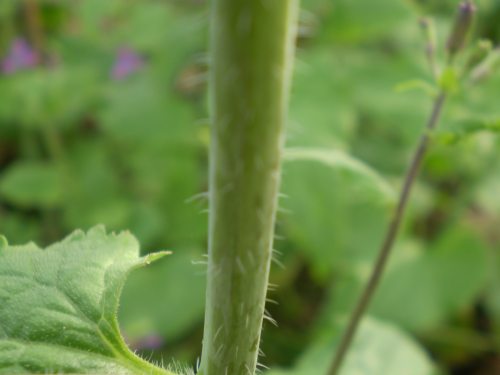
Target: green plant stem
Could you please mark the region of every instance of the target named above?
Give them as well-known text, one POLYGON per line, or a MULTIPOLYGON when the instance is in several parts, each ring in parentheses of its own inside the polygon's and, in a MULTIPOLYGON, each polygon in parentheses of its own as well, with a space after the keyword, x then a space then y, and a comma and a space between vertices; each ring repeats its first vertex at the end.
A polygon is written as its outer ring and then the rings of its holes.
POLYGON ((342 337, 330 368, 329 367, 328 375, 334 375, 338 374, 357 330, 362 317, 366 311, 382 276, 399 229, 401 225, 412 188, 425 155, 430 141, 430 132, 436 128, 447 96, 442 90, 435 100, 432 112, 422 135, 418 146, 405 176, 403 187, 401 191, 396 209, 387 231, 368 282, 359 299, 349 320, 348 325, 342 337))
POLYGON ((225 375, 254 374, 257 362, 271 259, 284 133, 298 9, 298 0, 213 0, 212 4, 211 57, 212 122, 210 156, 210 196, 208 281, 202 359, 199 375, 225 375))

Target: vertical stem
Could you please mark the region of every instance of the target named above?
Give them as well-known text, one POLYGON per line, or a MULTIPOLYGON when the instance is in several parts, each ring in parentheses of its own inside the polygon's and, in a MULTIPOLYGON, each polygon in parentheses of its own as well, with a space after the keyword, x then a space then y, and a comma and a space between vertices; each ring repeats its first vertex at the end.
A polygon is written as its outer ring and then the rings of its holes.
POLYGON ((256 368, 270 265, 280 176, 281 153, 283 144, 291 68, 293 59, 298 0, 212 0, 211 58, 212 120, 210 158, 210 206, 208 283, 202 358, 200 375, 253 375, 256 368))

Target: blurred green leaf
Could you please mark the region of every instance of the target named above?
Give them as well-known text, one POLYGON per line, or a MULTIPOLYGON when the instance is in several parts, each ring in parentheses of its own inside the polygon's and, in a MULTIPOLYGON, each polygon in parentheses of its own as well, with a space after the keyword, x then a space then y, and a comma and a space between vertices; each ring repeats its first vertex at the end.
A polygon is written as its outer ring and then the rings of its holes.
POLYGON ((427 94, 428 96, 432 97, 436 95, 436 87, 432 84, 424 80, 414 79, 416 80, 411 80, 402 82, 398 84, 395 88, 396 92, 403 92, 413 90, 420 90, 427 94))
POLYGON ((127 195, 127 185, 121 181, 121 171, 118 163, 114 163, 112 155, 103 141, 93 140, 86 142, 81 141, 71 149, 70 171, 71 177, 66 187, 71 193, 71 199, 67 200, 63 212, 64 223, 68 228, 81 227, 87 228, 99 223, 104 224, 112 229, 124 229, 132 214, 131 203, 127 195))
POLYGON ((50 70, 42 69, 21 73, 17 76, 6 78, 5 83, 5 93, 0 88, 0 95, 6 99, 0 102, 0 119, 7 121, 14 121, 26 127, 40 129, 48 125, 52 126, 73 125, 75 121, 79 120, 94 103, 98 90, 96 83, 97 78, 94 72, 87 67, 71 68, 60 66, 50 70))
POLYGON ((475 192, 475 200, 479 207, 481 211, 487 214, 486 218, 496 218, 500 209, 500 201, 496 198, 498 198, 498 193, 500 190, 500 175, 498 174, 491 173, 484 179, 480 185, 476 187, 475 192))
POLYGON ((463 120, 453 126, 443 130, 438 130, 431 134, 433 140, 442 144, 450 145, 454 145, 458 142, 465 140, 469 137, 481 132, 489 132, 495 134, 500 133, 500 119, 491 119, 487 120, 479 119, 471 119, 469 120, 463 120))
MULTIPOLYGON (((347 357, 340 375, 429 375, 434 374, 433 365, 421 347, 405 333, 392 325, 368 318, 363 321, 359 332, 347 357)), ((342 330, 342 326, 336 325, 336 339, 332 339, 333 333, 325 331, 321 338, 308 349, 298 361, 294 369, 289 371, 271 370, 265 374, 269 375, 299 375, 326 374, 333 357, 334 351, 338 343, 338 333, 342 330)))
POLYGON ((365 179, 389 201, 395 203, 396 194, 392 186, 380 175, 373 169, 361 161, 346 153, 340 150, 336 150, 304 148, 289 148, 285 154, 285 159, 291 161, 309 160, 314 161, 328 165, 333 168, 337 168, 345 170, 365 179))
POLYGON ((128 23, 119 31, 120 39, 126 44, 131 45, 142 50, 155 50, 165 39, 172 30, 175 22, 175 18, 169 7, 165 5, 165 2, 151 2, 147 3, 143 2, 132 7, 134 8, 128 10, 128 23), (170 27, 165 27, 166 23, 170 27))
POLYGON ((15 205, 25 208, 52 208, 62 203, 65 197, 65 193, 63 177, 60 170, 57 165, 48 163, 27 162, 18 162, 12 165, 4 172, 0 176, 0 195, 7 201, 15 205))
POLYGON ((192 107, 187 103, 165 93, 153 80, 151 76, 144 75, 134 77, 122 82, 117 82, 114 86, 110 86, 106 96, 105 104, 99 114, 99 119, 105 132, 115 140, 124 141, 135 144, 149 142, 149 144, 176 144, 178 148, 181 142, 190 144, 194 132, 196 119, 192 107))
POLYGON ((343 0, 339 0, 334 3, 329 12, 324 17, 324 24, 322 34, 320 38, 326 41, 333 41, 345 43, 359 43, 372 41, 390 37, 395 38, 400 37, 400 35, 394 35, 393 30, 400 30, 404 29, 404 25, 410 24, 414 21, 416 17, 408 2, 401 0, 355 1, 343 0))
POLYGON ((371 309, 371 313, 386 320, 393 321, 409 329, 421 331, 431 329, 444 323, 447 318, 471 304, 485 288, 489 277, 490 269, 488 265, 487 247, 478 236, 466 228, 460 226, 451 229, 426 251, 420 251, 389 268, 378 292, 371 309))
POLYGON ((290 109, 290 118, 288 126, 288 145, 294 147, 314 146, 337 147, 345 145, 352 137, 355 130, 355 109, 352 104, 352 89, 348 83, 348 79, 352 73, 343 63, 342 54, 322 49, 314 49, 301 54, 294 75, 290 109))
POLYGON ((339 151, 305 149, 284 165, 283 184, 283 192, 289 199, 283 199, 280 203, 289 213, 282 214, 282 219, 287 236, 293 241, 295 249, 307 258, 313 264, 316 276, 324 278, 331 270, 350 266, 361 259, 371 258, 372 253, 381 236, 393 194, 391 188, 378 174, 361 162, 339 151))

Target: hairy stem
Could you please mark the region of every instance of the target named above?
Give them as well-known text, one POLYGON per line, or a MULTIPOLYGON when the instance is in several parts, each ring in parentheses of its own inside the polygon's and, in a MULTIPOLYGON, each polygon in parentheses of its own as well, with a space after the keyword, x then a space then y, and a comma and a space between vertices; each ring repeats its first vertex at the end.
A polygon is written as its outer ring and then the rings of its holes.
POLYGON ((297 16, 298 0, 213 0, 212 4, 211 57, 212 120, 210 158, 210 205, 208 282, 202 360, 199 374, 206 375, 253 375, 256 368, 271 258, 284 131, 297 16))
POLYGON ((445 92, 441 92, 436 98, 434 103, 432 112, 425 129, 421 136, 420 141, 409 167, 406 173, 402 190, 400 194, 397 206, 380 249, 372 272, 364 290, 356 305, 339 345, 328 373, 330 375, 336 375, 339 371, 348 351, 363 315, 367 309, 382 276, 400 226, 401 225, 412 187, 416 178, 429 144, 430 138, 429 134, 437 125, 447 96, 445 92))

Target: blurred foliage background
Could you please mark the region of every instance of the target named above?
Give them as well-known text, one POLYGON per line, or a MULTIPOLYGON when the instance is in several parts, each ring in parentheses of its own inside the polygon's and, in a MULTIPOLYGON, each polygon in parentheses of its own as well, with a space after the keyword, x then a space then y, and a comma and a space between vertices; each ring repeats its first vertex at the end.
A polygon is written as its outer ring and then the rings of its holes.
MULTIPOLYGON (((123 333, 130 345, 151 360, 169 362, 174 357, 193 366, 200 352, 203 325, 207 218, 207 150, 209 143, 207 72, 210 63, 207 53, 209 11, 204 0, 1 0, 0 7, 0 229, 14 244, 33 240, 45 246, 77 228, 88 228, 102 222, 111 230, 129 229, 140 240, 144 252, 168 248, 175 254, 144 271, 134 273, 125 288, 119 315, 123 333)), ((418 20, 423 15, 435 19, 440 60, 444 60, 443 46, 458 3, 451 0, 302 0, 297 58, 288 128, 288 152, 284 167, 276 247, 279 252, 272 273, 269 312, 280 326, 265 323, 261 363, 273 369, 268 374, 319 374, 325 372, 342 326, 367 276, 389 218, 404 170, 430 109, 432 77, 425 58, 425 42, 418 20)), ((500 176, 499 138, 495 133, 500 127, 500 74, 488 76, 480 85, 466 80, 456 87, 412 198, 410 210, 385 277, 347 364, 346 374, 392 375, 461 374, 500 374, 500 176)), ((494 47, 500 40, 500 0, 477 0, 479 10, 473 44, 461 63, 476 62, 488 44, 477 40, 489 39, 494 47)))

